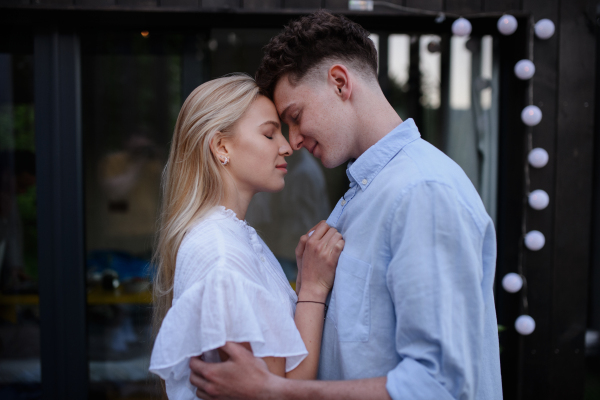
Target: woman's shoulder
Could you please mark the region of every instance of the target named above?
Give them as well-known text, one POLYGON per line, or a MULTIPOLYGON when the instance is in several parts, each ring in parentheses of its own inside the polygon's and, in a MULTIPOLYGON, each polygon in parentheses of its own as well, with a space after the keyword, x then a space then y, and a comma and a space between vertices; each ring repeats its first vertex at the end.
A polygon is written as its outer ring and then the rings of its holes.
POLYGON ((208 214, 191 227, 185 236, 179 248, 177 255, 175 280, 177 290, 179 282, 185 287, 205 277, 209 272, 224 266, 229 270, 246 273, 250 270, 249 263, 251 263, 251 246, 238 223, 218 210, 208 214))
POLYGON ((222 208, 214 208, 193 224, 185 235, 178 252, 209 253, 223 253, 230 243, 240 242, 241 237, 235 225, 236 223, 231 216, 224 212, 222 208))

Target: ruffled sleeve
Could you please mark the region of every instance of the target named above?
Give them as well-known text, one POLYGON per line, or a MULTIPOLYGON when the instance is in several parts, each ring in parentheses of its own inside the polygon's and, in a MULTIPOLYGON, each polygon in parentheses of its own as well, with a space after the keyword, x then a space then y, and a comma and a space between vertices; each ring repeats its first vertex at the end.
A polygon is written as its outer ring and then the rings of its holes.
POLYGON ((249 342, 256 357, 286 357, 286 372, 295 368, 308 354, 290 311, 290 307, 273 296, 263 287, 251 281, 240 273, 220 267, 211 271, 201 280, 188 287, 174 303, 164 319, 155 342, 151 358, 150 371, 164 379, 168 383, 184 379, 189 382, 189 359, 223 346, 227 341, 240 342, 249 342))

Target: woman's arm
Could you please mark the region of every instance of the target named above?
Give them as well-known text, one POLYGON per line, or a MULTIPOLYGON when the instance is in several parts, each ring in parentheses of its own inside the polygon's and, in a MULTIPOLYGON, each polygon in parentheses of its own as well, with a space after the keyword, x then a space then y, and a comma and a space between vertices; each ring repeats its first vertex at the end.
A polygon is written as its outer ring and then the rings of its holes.
MULTIPOLYGON (((344 245, 343 237, 335 229, 328 226, 325 221, 321 222, 308 232, 313 232, 309 239, 308 233, 301 237, 296 253, 299 272, 299 280, 303 281, 298 296, 298 302, 295 315, 295 322, 309 355, 293 370, 287 373, 285 371, 285 358, 277 357, 262 357, 270 372, 278 376, 293 379, 309 380, 316 379, 318 368, 323 327, 325 315, 325 301, 333 285, 338 260, 344 245)), ((226 353, 219 349, 219 354, 222 361, 227 361, 229 357, 226 353)), ((252 351, 249 343, 241 343, 247 350, 252 351)))
POLYGON ((295 322, 309 354, 299 366, 286 374, 286 378, 307 380, 316 379, 317 375, 325 313, 325 303, 327 296, 332 289, 338 260, 344 246, 344 242, 337 230, 328 226, 325 221, 321 221, 318 225, 308 232, 314 232, 309 238, 308 234, 301 237, 296 253, 299 275, 302 283, 298 295, 298 301, 295 316, 295 322))

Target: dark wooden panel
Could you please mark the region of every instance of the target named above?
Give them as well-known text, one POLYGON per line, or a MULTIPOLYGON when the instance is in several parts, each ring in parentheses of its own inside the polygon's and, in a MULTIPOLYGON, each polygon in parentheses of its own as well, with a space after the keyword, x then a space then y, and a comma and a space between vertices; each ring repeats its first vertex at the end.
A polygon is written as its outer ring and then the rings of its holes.
POLYGON ((158 0, 117 0, 117 6, 138 7, 154 7, 158 5, 158 0))
POLYGON ((113 6, 116 4, 116 0, 75 0, 75 5, 88 6, 100 7, 105 6, 113 6))
POLYGON ((27 5, 31 4, 31 0, 2 0, 0 3, 0 5, 5 6, 12 6, 27 5))
POLYGON ((450 13, 462 14, 479 13, 482 9, 482 0, 446 0, 446 11, 450 13))
POLYGON ((482 10, 486 12, 506 12, 513 11, 521 9, 520 5, 521 1, 519 0, 482 0, 482 6, 483 6, 482 10))
POLYGON ((281 8, 282 0, 243 0, 243 9, 277 9, 281 8))
POLYGON ((164 7, 177 7, 188 8, 193 9, 198 8, 200 0, 159 0, 159 6, 164 7))
POLYGON ((204 8, 220 9, 224 9, 239 8, 242 0, 201 0, 201 6, 204 8))
POLYGON ((500 64, 499 122, 498 189, 497 230, 498 253, 496 272, 496 305, 498 324, 505 326, 507 330, 500 334, 502 379, 504 399, 517 399, 520 369, 520 352, 522 338, 514 329, 514 321, 522 311, 519 293, 512 294, 505 292, 500 283, 505 274, 512 272, 518 272, 519 254, 522 244, 522 227, 524 188, 525 179, 524 170, 527 154, 527 130, 520 118, 521 111, 527 103, 527 93, 528 83, 519 80, 514 76, 513 69, 516 62, 527 57, 527 30, 525 26, 512 35, 494 37, 495 44, 500 64))
MULTIPOLYGON (((531 190, 542 189, 550 195, 550 204, 546 209, 537 211, 528 207, 527 220, 527 228, 539 230, 545 235, 546 241, 545 247, 541 251, 527 253, 525 261, 528 284, 529 314, 536 320, 536 329, 533 334, 523 337, 521 360, 523 366, 521 379, 520 398, 525 399, 543 398, 550 399, 554 395, 548 378, 550 369, 556 361, 551 333, 554 322, 552 318, 552 301, 554 293, 553 271, 554 267, 554 253, 556 229, 555 217, 558 205, 556 201, 556 172, 557 96, 557 67, 559 50, 557 40, 544 41, 534 40, 533 57, 536 67, 536 73, 533 79, 533 103, 542 109, 543 117, 539 125, 533 128, 533 147, 543 147, 550 155, 548 166, 540 169, 530 168, 531 190)), ((534 0, 525 0, 524 4, 534 15, 545 14, 555 19, 558 14, 558 0, 549 0, 542 2, 534 0)))
POLYGON ((348 8, 348 1, 346 0, 325 0, 325 8, 329 9, 330 10, 347 10, 348 8))
POLYGON ((301 8, 313 9, 316 9, 321 8, 322 4, 321 0, 283 0, 284 8, 302 9, 301 8))
POLYGON ((36 153, 36 161, 38 193, 38 238, 40 301, 41 365, 43 398, 48 400, 71 399, 87 400, 88 394, 88 367, 86 325, 86 294, 84 240, 82 158, 80 60, 78 35, 74 33, 60 33, 57 28, 36 34, 34 59, 35 71, 35 122, 36 148, 42 150, 36 153))
POLYGON ((444 7, 443 6, 443 0, 406 0, 406 6, 409 7, 433 11, 443 11, 444 7))
POLYGON ((585 9, 586 0, 573 0, 569 2, 561 1, 557 34, 549 40, 559 41, 558 117, 556 194, 554 291, 553 296, 553 322, 552 337, 557 359, 550 372, 549 377, 554 399, 583 398, 585 377, 584 350, 584 338, 587 319, 587 286, 590 249, 593 142, 595 68, 594 61, 582 62, 595 59, 595 36, 588 26, 585 14, 580 11, 585 9))
POLYGON ((45 5, 61 5, 59 6, 68 5, 73 5, 74 1, 72 0, 34 0, 32 4, 45 5))

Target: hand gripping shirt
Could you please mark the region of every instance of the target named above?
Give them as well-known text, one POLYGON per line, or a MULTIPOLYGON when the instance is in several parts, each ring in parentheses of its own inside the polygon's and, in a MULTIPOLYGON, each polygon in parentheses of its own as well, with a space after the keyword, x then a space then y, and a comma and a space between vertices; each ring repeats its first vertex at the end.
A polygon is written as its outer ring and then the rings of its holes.
POLYGON ((461 168, 444 154, 422 139, 413 121, 409 119, 401 124, 349 165, 347 172, 351 186, 336 206, 327 222, 343 235, 346 244, 339 260, 324 329, 319 372, 320 380, 343 380, 387 376, 386 389, 393 400, 502 399, 497 326, 493 294, 496 254, 494 226, 473 186, 461 168))
POLYGON ((202 355, 205 361, 214 362, 220 361, 217 349, 228 341, 239 342, 249 342, 255 357, 286 357, 286 373, 295 368, 308 354, 294 320, 295 306, 297 299, 277 260, 253 228, 237 218, 233 212, 222 207, 216 207, 186 234, 177 253, 173 303, 164 319, 156 339, 151 357, 150 370, 165 380, 167 394, 170 400, 196 400, 195 389, 189 381, 190 373, 189 362, 191 357, 202 355))

